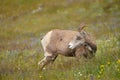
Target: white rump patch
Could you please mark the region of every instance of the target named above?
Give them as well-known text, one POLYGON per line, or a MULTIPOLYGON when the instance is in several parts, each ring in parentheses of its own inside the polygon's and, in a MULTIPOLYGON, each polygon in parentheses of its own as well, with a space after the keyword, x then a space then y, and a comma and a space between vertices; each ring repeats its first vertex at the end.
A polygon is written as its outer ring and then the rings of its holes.
POLYGON ((45 54, 44 52, 44 56, 51 56, 53 54, 48 53, 46 50, 47 45, 50 43, 51 35, 52 35, 52 31, 51 31, 47 33, 41 41, 45 54))

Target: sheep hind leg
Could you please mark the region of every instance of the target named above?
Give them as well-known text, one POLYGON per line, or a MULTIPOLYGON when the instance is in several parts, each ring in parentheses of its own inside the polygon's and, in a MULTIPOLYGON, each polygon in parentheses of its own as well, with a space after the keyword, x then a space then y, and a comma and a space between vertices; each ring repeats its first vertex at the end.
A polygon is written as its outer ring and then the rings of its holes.
POLYGON ((52 61, 52 56, 47 56, 45 57, 37 64, 41 66, 40 67, 41 70, 52 61))
POLYGON ((55 61, 58 55, 55 55, 52 59, 52 63, 55 61))

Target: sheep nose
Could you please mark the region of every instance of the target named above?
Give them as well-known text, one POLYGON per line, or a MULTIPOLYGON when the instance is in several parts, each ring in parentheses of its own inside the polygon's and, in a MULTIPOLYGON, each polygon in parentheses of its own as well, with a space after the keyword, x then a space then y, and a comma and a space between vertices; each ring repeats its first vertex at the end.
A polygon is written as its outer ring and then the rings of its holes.
POLYGON ((70 46, 72 45, 68 45, 68 48, 72 47, 70 46))
POLYGON ((69 50, 70 49, 73 49, 73 46, 72 45, 68 45, 69 50))

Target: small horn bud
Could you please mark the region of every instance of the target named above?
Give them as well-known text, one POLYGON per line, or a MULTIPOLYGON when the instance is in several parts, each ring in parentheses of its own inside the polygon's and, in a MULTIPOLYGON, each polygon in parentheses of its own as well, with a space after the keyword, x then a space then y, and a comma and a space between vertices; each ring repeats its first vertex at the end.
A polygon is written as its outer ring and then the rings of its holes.
POLYGON ((84 28, 86 24, 85 23, 81 23, 78 29, 79 32, 81 32, 83 28, 84 28))

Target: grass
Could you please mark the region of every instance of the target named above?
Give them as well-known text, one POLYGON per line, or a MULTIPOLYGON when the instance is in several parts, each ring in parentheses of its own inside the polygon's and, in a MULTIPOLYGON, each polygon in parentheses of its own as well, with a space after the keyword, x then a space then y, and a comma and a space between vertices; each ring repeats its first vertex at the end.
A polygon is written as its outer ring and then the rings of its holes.
POLYGON ((119 8, 120 10, 119 0, 114 0, 106 1, 102 0, 98 1, 94 0, 93 1, 83 0, 58 0, 56 3, 56 0, 46 1, 48 0, 40 0, 42 1, 36 0, 37 1, 31 0, 27 1, 21 0, 13 0, 12 2, 8 0, 3 0, 5 1, 1 1, 0 6, 0 80, 55 80, 119 80, 120 78, 120 48, 119 50, 120 42, 120 22, 119 24, 120 13, 119 8), (45 70, 44 69, 41 73, 37 64, 39 60, 43 59, 43 53, 40 41, 40 36, 43 35, 50 30, 55 28, 77 30, 77 26, 82 22, 86 22, 88 27, 85 28, 85 30, 93 34, 96 38, 98 49, 96 53, 96 56, 92 59, 86 60, 82 57, 79 61, 74 58, 65 57, 63 56, 59 56, 55 62, 51 65, 48 65, 45 70), (39 6, 41 6, 42 10, 33 14, 32 11, 36 10, 39 6))

